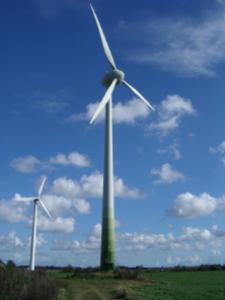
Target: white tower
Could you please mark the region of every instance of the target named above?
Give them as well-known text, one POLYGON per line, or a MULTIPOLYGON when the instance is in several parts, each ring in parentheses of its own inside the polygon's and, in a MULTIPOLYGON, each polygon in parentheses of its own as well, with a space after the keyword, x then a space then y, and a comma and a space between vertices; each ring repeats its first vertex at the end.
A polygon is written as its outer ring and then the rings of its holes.
POLYGON ((112 70, 107 73, 102 80, 103 85, 107 88, 106 92, 92 118, 90 123, 94 122, 102 110, 105 108, 105 146, 104 171, 103 194, 103 202, 102 225, 101 252, 101 269, 105 271, 112 270, 115 265, 115 251, 114 206, 114 193, 113 189, 114 183, 113 158, 113 135, 112 112, 112 95, 115 87, 121 83, 127 87, 141 100, 151 109, 154 110, 152 106, 143 96, 140 92, 139 92, 125 80, 125 73, 117 68, 113 57, 105 36, 97 16, 94 9, 91 4, 91 8, 98 30, 106 57, 112 69, 112 70))

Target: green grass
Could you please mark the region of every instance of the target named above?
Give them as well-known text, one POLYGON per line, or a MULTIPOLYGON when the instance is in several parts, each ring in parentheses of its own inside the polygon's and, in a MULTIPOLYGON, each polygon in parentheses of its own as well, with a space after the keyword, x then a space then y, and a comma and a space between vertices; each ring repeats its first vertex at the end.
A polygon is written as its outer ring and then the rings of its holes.
POLYGON ((108 274, 105 275, 101 273, 96 274, 91 278, 85 278, 85 275, 72 277, 72 273, 66 273, 58 271, 50 272, 50 276, 54 276, 61 286, 60 295, 58 300, 107 300, 116 299, 139 300, 221 300, 225 300, 225 271, 184 272, 146 272, 144 280, 115 279, 108 274))
POLYGON ((146 300, 150 299, 155 300, 210 300, 225 300, 225 271, 205 271, 203 272, 154 272, 146 274, 146 278, 150 279, 152 282, 151 284, 147 284, 140 287, 135 288, 137 294, 140 300, 146 300))
POLYGON ((50 270, 49 269, 48 274, 51 276, 55 278, 62 279, 70 279, 73 273, 74 272, 64 272, 60 270, 50 270))

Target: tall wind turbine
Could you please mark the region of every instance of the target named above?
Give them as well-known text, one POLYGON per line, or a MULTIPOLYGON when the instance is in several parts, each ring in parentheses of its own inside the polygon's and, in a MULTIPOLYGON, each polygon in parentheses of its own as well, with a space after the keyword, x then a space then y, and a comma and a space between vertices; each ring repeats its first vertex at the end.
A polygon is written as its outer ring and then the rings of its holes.
POLYGON ((46 214, 51 218, 51 217, 50 213, 45 205, 41 199, 42 193, 47 179, 48 178, 44 177, 39 187, 37 196, 31 197, 17 197, 16 200, 18 201, 22 201, 26 202, 29 201, 33 201, 33 215, 32 234, 31 244, 30 261, 30 270, 33 271, 35 270, 35 260, 36 244, 37 224, 37 218, 38 208, 38 204, 42 207, 46 214))
POLYGON ((102 80, 102 84, 106 87, 106 91, 95 112, 90 122, 91 125, 97 118, 105 107, 105 145, 104 170, 103 193, 103 202, 102 225, 101 252, 101 269, 106 271, 114 269, 115 263, 115 243, 114 220, 114 195, 113 186, 114 182, 113 159, 113 139, 112 116, 112 95, 116 86, 122 83, 124 85, 151 109, 154 111, 153 107, 144 97, 140 92, 126 81, 124 72, 118 69, 115 62, 110 49, 97 15, 92 5, 90 4, 91 9, 96 23, 106 57, 112 69, 112 70, 106 73, 102 80))

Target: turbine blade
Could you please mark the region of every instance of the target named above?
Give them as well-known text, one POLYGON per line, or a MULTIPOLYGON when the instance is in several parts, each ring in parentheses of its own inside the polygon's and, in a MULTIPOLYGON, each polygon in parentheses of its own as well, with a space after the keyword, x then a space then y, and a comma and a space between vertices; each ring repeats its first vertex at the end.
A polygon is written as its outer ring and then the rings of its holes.
POLYGON ((116 69, 116 65, 110 49, 104 33, 98 18, 96 13, 92 5, 90 4, 91 9, 94 16, 94 17, 98 30, 101 40, 104 51, 107 58, 109 62, 113 69, 116 69))
POLYGON ((40 198, 39 197, 39 201, 38 201, 44 210, 45 212, 48 216, 50 219, 52 217, 49 211, 40 198))
POLYGON ((20 201, 23 202, 33 201, 37 198, 33 197, 22 197, 19 195, 15 195, 15 196, 13 200, 20 202, 20 201))
POLYGON ((46 182, 47 178, 45 175, 40 185, 38 192, 39 198, 41 196, 44 186, 46 182))
POLYGON ((97 109, 94 114, 90 122, 91 125, 96 119, 102 110, 110 99, 115 88, 117 82, 117 78, 116 80, 115 78, 107 90, 105 94, 97 108, 97 109))
POLYGON ((149 101, 144 98, 144 97, 137 89, 130 85, 127 81, 123 80, 122 82, 138 97, 140 99, 152 110, 155 111, 155 109, 149 102, 149 101))

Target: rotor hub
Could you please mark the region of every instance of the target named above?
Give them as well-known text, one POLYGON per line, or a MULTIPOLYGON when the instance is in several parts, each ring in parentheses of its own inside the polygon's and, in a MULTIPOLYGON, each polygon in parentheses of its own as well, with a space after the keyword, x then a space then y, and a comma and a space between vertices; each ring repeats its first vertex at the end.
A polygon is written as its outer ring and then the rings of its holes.
POLYGON ((113 80, 117 79, 117 85, 122 82, 125 76, 124 72, 118 69, 116 69, 111 71, 107 73, 106 73, 102 80, 102 84, 107 87, 109 87, 113 81, 113 80))

